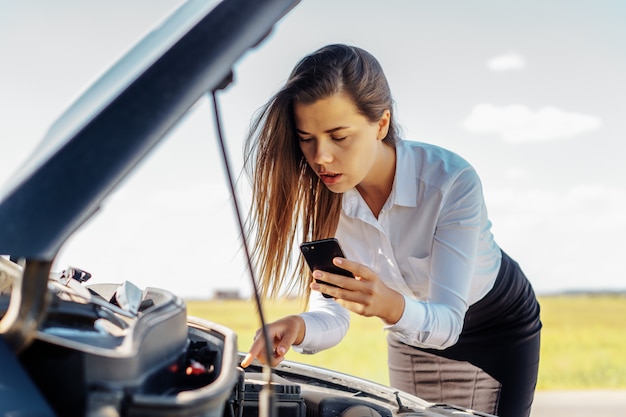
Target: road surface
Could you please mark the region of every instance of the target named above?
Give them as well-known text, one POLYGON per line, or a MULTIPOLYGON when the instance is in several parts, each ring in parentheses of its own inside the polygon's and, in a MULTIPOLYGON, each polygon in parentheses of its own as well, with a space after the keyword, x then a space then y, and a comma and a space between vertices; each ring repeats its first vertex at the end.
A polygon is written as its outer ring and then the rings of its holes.
POLYGON ((626 391, 602 391, 539 391, 535 393, 535 398, 531 413, 531 417, 626 417, 626 391))

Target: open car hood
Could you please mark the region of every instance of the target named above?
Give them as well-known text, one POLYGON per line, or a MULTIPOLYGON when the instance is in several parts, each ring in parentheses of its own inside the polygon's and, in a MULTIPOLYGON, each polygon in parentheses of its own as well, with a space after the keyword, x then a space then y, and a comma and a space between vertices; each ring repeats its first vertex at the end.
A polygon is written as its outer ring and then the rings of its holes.
POLYGON ((297 4, 299 0, 190 0, 182 6, 119 61, 65 112, 52 127, 35 153, 0 193, 0 253, 14 257, 47 260, 53 259, 66 239, 97 210, 102 201, 131 170, 169 131, 185 113, 202 95, 228 84, 233 64, 248 50, 267 36, 276 22, 297 4))

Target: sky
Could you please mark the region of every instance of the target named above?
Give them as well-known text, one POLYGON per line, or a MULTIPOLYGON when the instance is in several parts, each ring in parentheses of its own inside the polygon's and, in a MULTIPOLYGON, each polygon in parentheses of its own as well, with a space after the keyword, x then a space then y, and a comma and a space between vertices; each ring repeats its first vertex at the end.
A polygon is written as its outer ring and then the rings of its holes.
MULTIPOLYGON (((626 2, 619 0, 434 1, 304 0, 282 20, 263 43, 242 57, 234 68, 235 82, 218 96, 233 172, 241 171, 241 147, 252 116, 284 82, 295 63, 305 55, 328 43, 349 43, 374 53, 386 72, 395 102, 395 111, 405 139, 437 144, 460 154, 476 168, 481 178, 495 237, 499 245, 522 266, 537 292, 626 290, 626 276, 621 262, 626 254, 626 116, 626 2)), ((246 297, 252 290, 216 138, 211 107, 203 98, 157 148, 105 202, 101 210, 62 247, 53 267, 57 272, 71 265, 93 273, 92 282, 132 282, 141 287, 164 288, 186 298, 208 298, 217 290, 235 290, 246 297)), ((0 185, 26 161, 51 125, 90 84, 182 2, 178 0, 92 1, 0 0, 0 185)), ((250 197, 243 177, 237 190, 245 212, 250 197)))

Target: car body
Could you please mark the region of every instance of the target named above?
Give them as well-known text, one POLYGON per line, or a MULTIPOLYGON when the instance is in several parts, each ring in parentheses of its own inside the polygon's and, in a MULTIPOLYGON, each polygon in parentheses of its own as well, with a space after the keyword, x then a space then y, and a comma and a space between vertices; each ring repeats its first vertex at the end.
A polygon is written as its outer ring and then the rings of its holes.
POLYGON ((57 274, 50 270, 63 244, 101 207, 102 203, 203 95, 228 86, 233 65, 245 51, 257 45, 283 16, 297 4, 297 0, 189 0, 107 71, 58 119, 26 164, 0 190, 0 307, 0 411, 6 415, 71 416, 243 416, 260 415, 289 417, 310 416, 426 416, 485 415, 451 405, 435 404, 385 386, 328 370, 287 361, 273 368, 256 363, 244 370, 238 366, 242 355, 237 349, 235 332, 217 323, 187 316, 184 300, 168 291, 155 288, 137 289, 130 282, 88 285, 89 273, 72 267, 57 274))

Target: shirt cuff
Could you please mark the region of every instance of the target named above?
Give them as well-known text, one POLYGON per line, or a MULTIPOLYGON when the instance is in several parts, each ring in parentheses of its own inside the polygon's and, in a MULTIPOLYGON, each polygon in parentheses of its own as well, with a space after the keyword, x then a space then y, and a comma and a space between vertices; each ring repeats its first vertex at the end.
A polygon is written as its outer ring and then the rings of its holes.
POLYGON ((305 324, 305 334, 303 339, 301 343, 297 345, 292 345, 292 349, 297 352, 303 354, 312 354, 316 353, 322 349, 315 349, 307 348, 307 346, 315 346, 316 339, 314 335, 318 335, 322 334, 322 330, 317 321, 309 314, 306 312, 300 314, 305 324))
POLYGON ((418 333, 420 324, 425 322, 427 312, 425 304, 406 295, 403 295, 405 304, 404 310, 402 316, 395 324, 384 326, 384 329, 395 333, 406 335, 418 333))

